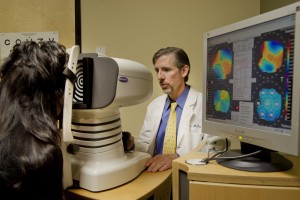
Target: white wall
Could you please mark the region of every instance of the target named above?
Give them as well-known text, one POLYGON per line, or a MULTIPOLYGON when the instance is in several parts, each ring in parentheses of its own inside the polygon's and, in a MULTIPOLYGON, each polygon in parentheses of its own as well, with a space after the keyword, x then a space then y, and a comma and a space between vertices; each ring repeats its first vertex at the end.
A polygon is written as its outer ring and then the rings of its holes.
MULTIPOLYGON (((203 49, 202 45, 203 33, 218 27, 230 24, 259 14, 260 10, 260 0, 173 0, 81 0, 82 12, 82 53, 95 52, 97 47, 106 47, 106 53, 108 56, 124 58, 134 60, 147 66, 153 72, 151 60, 154 53, 160 48, 168 46, 177 46, 182 48, 188 53, 191 63, 191 71, 189 83, 197 89, 202 91, 203 81, 202 77, 203 49)), ((154 72, 154 88, 152 97, 147 101, 141 104, 121 109, 122 123, 123 129, 131 132, 137 136, 142 125, 147 105, 154 98, 162 93, 156 79, 154 72)))

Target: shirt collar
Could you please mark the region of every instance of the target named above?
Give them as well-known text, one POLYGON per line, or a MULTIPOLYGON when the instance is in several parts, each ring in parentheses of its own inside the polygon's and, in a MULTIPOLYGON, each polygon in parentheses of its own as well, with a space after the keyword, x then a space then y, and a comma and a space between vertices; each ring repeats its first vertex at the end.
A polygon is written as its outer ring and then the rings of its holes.
MULTIPOLYGON (((180 108, 183 109, 184 105, 188 95, 190 88, 190 86, 188 85, 186 85, 184 91, 182 93, 176 100, 177 103, 180 108)), ((170 106, 171 100, 169 97, 169 95, 166 100, 165 108, 163 109, 167 110, 170 106)))

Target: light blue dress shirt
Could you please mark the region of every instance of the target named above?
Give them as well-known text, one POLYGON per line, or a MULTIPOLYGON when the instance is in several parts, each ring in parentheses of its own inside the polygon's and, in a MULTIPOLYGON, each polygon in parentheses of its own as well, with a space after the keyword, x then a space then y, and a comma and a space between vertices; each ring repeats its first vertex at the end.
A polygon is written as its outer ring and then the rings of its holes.
MULTIPOLYGON (((162 154, 165 133, 166 127, 168 120, 170 112, 170 107, 171 99, 168 97, 166 100, 166 101, 162 115, 162 117, 158 131, 156 139, 156 148, 155 155, 158 154, 162 154)), ((180 122, 181 116, 190 88, 189 84, 188 86, 187 84, 183 92, 176 100, 176 101, 178 105, 176 108, 177 126, 176 134, 177 136, 177 132, 180 122)))

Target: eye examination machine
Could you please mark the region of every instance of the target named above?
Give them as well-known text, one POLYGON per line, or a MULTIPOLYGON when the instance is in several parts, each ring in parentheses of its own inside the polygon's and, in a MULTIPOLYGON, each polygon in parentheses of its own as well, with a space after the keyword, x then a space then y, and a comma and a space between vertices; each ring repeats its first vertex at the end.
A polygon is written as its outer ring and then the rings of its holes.
MULTIPOLYGON (((64 154, 65 160, 64 179, 65 185, 72 180, 80 187, 95 192, 110 189, 118 186, 130 181, 139 175, 145 168, 145 162, 151 157, 147 153, 135 151, 125 151, 122 139, 123 132, 120 114, 120 107, 125 107, 141 103, 148 99, 152 94, 153 80, 151 72, 143 65, 137 62, 120 58, 100 57, 95 53, 78 54, 76 70, 76 77, 73 82, 73 89, 66 89, 65 96, 72 95, 72 108, 71 117, 64 117, 64 143, 66 151, 64 154), (68 129, 68 119, 71 123, 68 129)), ((64 112, 69 112, 71 106, 65 101, 64 112)))

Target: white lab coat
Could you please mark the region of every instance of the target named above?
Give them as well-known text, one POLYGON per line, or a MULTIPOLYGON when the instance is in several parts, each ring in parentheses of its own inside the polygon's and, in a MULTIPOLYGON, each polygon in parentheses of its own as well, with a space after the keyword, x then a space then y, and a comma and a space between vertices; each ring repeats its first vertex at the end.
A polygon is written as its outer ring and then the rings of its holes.
MULTIPOLYGON (((180 156, 185 154, 190 151, 197 146, 200 142, 208 137, 207 134, 202 133, 202 94, 191 87, 187 97, 186 102, 182 114, 180 123, 178 129, 177 144, 176 153, 180 155, 180 156)), ((149 104, 147 108, 147 112, 145 117, 143 126, 141 130, 139 138, 137 138, 135 146, 138 151, 146 152, 152 155, 154 154, 156 142, 156 138, 162 115, 164 106, 166 101, 167 96, 166 94, 156 98, 149 104)))

